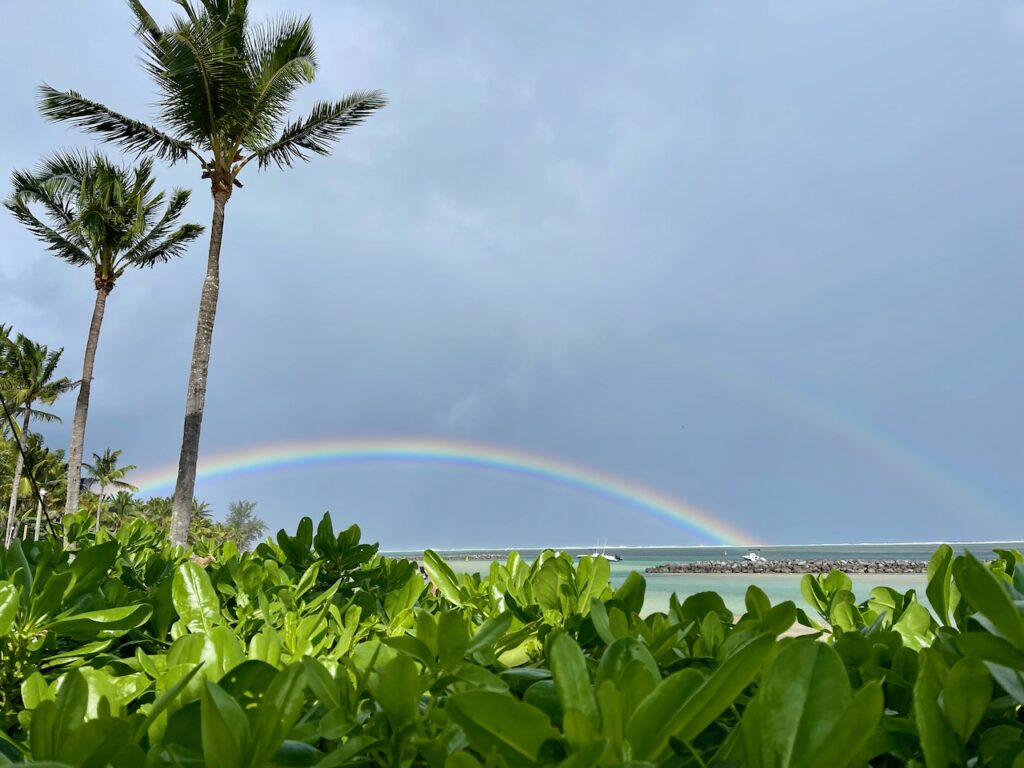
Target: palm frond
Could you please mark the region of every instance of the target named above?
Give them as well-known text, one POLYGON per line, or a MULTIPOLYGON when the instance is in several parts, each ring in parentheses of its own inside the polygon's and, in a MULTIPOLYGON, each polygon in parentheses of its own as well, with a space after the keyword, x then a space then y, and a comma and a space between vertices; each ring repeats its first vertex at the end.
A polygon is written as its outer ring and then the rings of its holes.
POLYGON ((204 230, 202 226, 194 224, 187 224, 180 227, 168 236, 145 251, 138 251, 130 255, 131 265, 139 267, 152 267, 159 263, 163 263, 183 255, 191 243, 201 235, 204 230))
POLYGON ((32 408, 32 418, 36 421, 41 421, 47 423, 61 423, 62 419, 55 414, 48 412, 39 410, 35 408, 32 408))
POLYGON ((26 197, 22 195, 17 195, 4 201, 4 205, 20 223, 45 244, 47 250, 67 262, 75 266, 83 266, 93 264, 92 256, 83 248, 82 242, 76 242, 42 221, 33 214, 27 203, 26 197))
POLYGON ((195 224, 186 224, 173 229, 184 210, 190 198, 190 191, 182 189, 175 189, 165 207, 161 217, 119 260, 121 272, 127 266, 151 267, 158 263, 165 262, 182 254, 190 243, 200 236, 204 230, 202 226, 195 224))
POLYGON ((43 207, 57 223, 56 227, 67 237, 74 239, 74 201, 90 168, 95 167, 102 155, 79 152, 57 152, 46 158, 34 172, 18 170, 12 173, 13 196, 26 204, 37 203, 43 207))
POLYGON ((39 108, 44 117, 53 121, 63 121, 97 134, 104 140, 118 145, 127 151, 137 154, 149 153, 173 163, 187 158, 188 154, 194 151, 190 143, 173 137, 145 123, 126 117, 97 102, 85 98, 75 91, 59 91, 47 85, 42 85, 39 90, 40 98, 39 108))
POLYGON ((337 102, 322 102, 314 106, 309 115, 286 126, 277 140, 266 146, 253 148, 253 156, 257 158, 261 169, 273 163, 281 167, 291 166, 295 161, 307 159, 310 153, 325 155, 329 154, 332 143, 351 128, 360 124, 374 112, 386 106, 388 100, 380 90, 356 92, 337 102))
POLYGON ((248 106, 250 119, 238 136, 240 140, 252 145, 271 141, 274 130, 286 113, 294 92, 301 84, 314 82, 316 68, 316 52, 310 18, 286 17, 270 23, 255 26, 250 32, 247 45, 248 61, 253 88, 254 102, 248 106))
POLYGON ((128 0, 128 3, 136 18, 138 24, 137 33, 141 35, 147 35, 155 40, 159 40, 162 33, 160 27, 139 0, 128 0))
POLYGON ((246 116, 245 104, 251 99, 251 83, 231 38, 237 33, 207 15, 200 15, 193 19, 177 19, 174 25, 164 30, 158 39, 144 39, 146 51, 145 67, 162 92, 160 107, 163 122, 179 135, 190 137, 193 142, 217 153, 224 133, 230 134, 232 126, 246 116))

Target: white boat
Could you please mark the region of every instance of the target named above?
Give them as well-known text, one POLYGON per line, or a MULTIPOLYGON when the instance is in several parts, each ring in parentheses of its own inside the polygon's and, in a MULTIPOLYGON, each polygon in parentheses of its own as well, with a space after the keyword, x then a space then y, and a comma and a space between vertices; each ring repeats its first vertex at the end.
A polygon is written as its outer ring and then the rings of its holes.
POLYGON ((752 550, 746 554, 742 556, 742 559, 748 562, 755 563, 762 562, 766 562, 766 559, 760 556, 758 552, 752 550))
MULTIPOLYGON (((618 562, 622 560, 622 558, 615 554, 607 554, 603 546, 600 551, 596 550, 589 556, 595 558, 603 558, 610 562, 618 562)), ((580 555, 581 558, 584 555, 580 555)))

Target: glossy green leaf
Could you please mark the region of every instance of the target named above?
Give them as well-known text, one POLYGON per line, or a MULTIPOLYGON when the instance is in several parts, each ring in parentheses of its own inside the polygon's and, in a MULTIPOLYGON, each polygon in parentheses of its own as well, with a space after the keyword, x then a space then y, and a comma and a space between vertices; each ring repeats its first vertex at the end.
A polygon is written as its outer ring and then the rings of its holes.
POLYGON ((960 744, 940 704, 940 698, 949 672, 938 650, 926 649, 921 652, 921 662, 918 676, 914 686, 914 718, 928 768, 944 768, 951 765, 961 765, 963 761, 960 744))
POLYGON ((336 749, 329 753, 316 764, 317 768, 340 768, 347 765, 351 765, 353 760, 362 753, 378 744, 379 740, 369 736, 361 735, 348 739, 336 749))
POLYGON ((207 683, 204 689, 201 706, 202 743, 205 763, 208 768, 241 768, 244 764, 244 756, 249 740, 249 723, 240 705, 216 684, 207 683))
POLYGON ((598 635, 606 644, 610 644, 616 640, 616 636, 612 627, 606 606, 601 600, 593 599, 591 603, 590 618, 598 635))
POLYGON ((630 571, 625 580, 614 592, 613 599, 619 601, 625 605, 628 611, 639 614, 643 609, 646 593, 646 581, 637 571, 630 571))
POLYGON ((70 601, 91 591, 102 584, 106 578, 117 557, 119 546, 116 541, 110 541, 88 547, 77 553, 70 567, 70 572, 73 578, 73 582, 67 590, 66 599, 70 601))
POLYGON ((964 597, 973 608, 990 622, 996 631, 1019 649, 1024 649, 1024 608, 1016 606, 1004 587, 988 569, 968 552, 962 559, 962 565, 955 573, 957 586, 964 597))
POLYGON ((768 768, 814 765, 811 758, 826 747, 831 734, 840 726, 851 694, 847 673, 837 652, 826 644, 810 640, 799 640, 787 644, 779 653, 763 676, 757 698, 758 706, 750 708, 744 716, 744 727, 747 740, 747 757, 752 760, 755 753, 759 756, 760 764, 768 768))
POLYGON ((637 663, 654 685, 661 681, 661 674, 657 662, 644 644, 633 638, 620 638, 609 645, 602 656, 596 672, 596 680, 598 684, 607 680, 613 682, 620 690, 625 686, 626 670, 637 663))
POLYGON ((10 631, 17 616, 20 605, 20 598, 17 587, 9 583, 0 583, 0 638, 6 636, 10 631))
POLYGON ((926 595, 934 611, 943 625, 949 625, 953 554, 953 549, 948 545, 944 544, 939 546, 929 561, 927 569, 927 580, 926 595))
POLYGON ((373 693, 394 728, 399 729, 411 723, 415 717, 422 688, 419 673, 415 663, 409 656, 399 655, 384 666, 375 685, 371 686, 373 693))
POLYGON ((220 623, 220 604, 206 571, 196 563, 188 561, 179 566, 173 577, 172 594, 173 603, 180 618, 189 629, 194 632, 202 631, 208 633, 212 628, 220 623))
POLYGON ((466 649, 467 653, 471 654, 490 648, 502 638, 508 631, 512 623, 512 613, 505 612, 491 618, 482 625, 472 637, 466 649))
POLYGON ((469 631, 465 620, 460 613, 453 611, 445 611, 439 616, 437 634, 438 653, 441 664, 447 668, 462 660, 466 653, 469 643, 469 631))
POLYGON ((993 680, 983 662, 972 658, 965 658, 956 662, 951 668, 943 686, 942 701, 946 718, 963 743, 967 742, 982 719, 992 697, 993 689, 993 680))
POLYGON ((148 620, 152 610, 149 605, 140 604, 78 613, 50 622, 47 627, 54 633, 77 637, 94 637, 98 635, 115 635, 140 626, 148 620))
MULTIPOLYGON (((864 761, 859 758, 876 730, 884 710, 884 696, 881 684, 877 680, 868 683, 856 693, 843 710, 839 719, 830 732, 821 742, 811 757, 804 762, 796 762, 792 765, 821 766, 831 768, 844 768, 863 765, 864 761)), ((842 702, 835 700, 831 706, 841 706, 842 702)), ((810 733, 811 727, 803 728, 805 733, 810 733)))
POLYGON ((448 756, 444 764, 444 768, 481 768, 480 762, 470 754, 466 752, 458 752, 448 756))
POLYGON ((557 739, 559 734, 550 724, 547 716, 539 710, 507 695, 488 691, 472 691, 451 695, 445 709, 449 715, 465 732, 468 739, 479 754, 487 755, 493 748, 511 768, 529 767, 534 766, 542 744, 549 739, 557 739))
POLYGON ((151 706, 144 719, 139 722, 135 732, 134 741, 139 742, 152 726, 164 713, 202 668, 201 663, 189 670, 178 680, 159 695, 151 706))
POLYGON ((1024 673, 1024 650, 1019 650, 1006 640, 1000 637, 984 632, 966 632, 955 639, 956 644, 965 655, 1013 669, 1024 673))
POLYGON ((705 678, 689 669, 670 675, 644 700, 631 717, 627 726, 627 738, 634 747, 634 755, 642 759, 652 759, 658 757, 667 749, 670 738, 675 737, 684 742, 692 740, 718 717, 752 681, 767 659, 775 644, 774 636, 766 634, 750 640, 731 655, 713 672, 705 678))
POLYGON ((306 695, 305 675, 303 665, 298 662, 279 671, 267 689, 259 706, 253 724, 253 736, 251 754, 251 765, 259 765, 266 761, 279 750, 301 715, 306 695))
MULTIPOLYGON (((58 689, 53 716, 51 748, 39 756, 43 758, 61 758, 63 749, 74 733, 83 723, 88 709, 89 691, 88 684, 80 671, 72 670, 65 676, 58 689)), ((45 701, 37 710, 46 708, 45 701)), ((33 754, 37 750, 33 746, 33 754)))
POLYGON ((385 611, 388 617, 393 620, 403 611, 413 608, 426 588, 424 582, 417 571, 413 571, 399 588, 391 591, 385 596, 384 603, 385 611))
POLYGON ((550 643, 549 658, 556 691, 565 720, 565 735, 573 749, 579 749, 592 742, 600 727, 597 705, 585 659, 579 645, 568 635, 560 632, 550 643), (570 718, 570 713, 578 713, 578 717, 574 715, 570 718))
POLYGON ((432 582, 443 596, 455 605, 462 605, 462 595, 458 583, 458 577, 437 553, 431 550, 425 550, 423 560, 423 566, 432 582))
POLYGON ((523 695, 523 701, 545 713, 555 726, 562 726, 563 714, 561 705, 553 679, 546 679, 538 681, 529 687, 523 695))

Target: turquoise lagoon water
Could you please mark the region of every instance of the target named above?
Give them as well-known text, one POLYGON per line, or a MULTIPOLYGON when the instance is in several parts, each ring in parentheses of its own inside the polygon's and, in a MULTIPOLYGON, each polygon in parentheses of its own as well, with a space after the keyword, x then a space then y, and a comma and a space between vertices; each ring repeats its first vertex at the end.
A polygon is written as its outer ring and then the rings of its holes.
MULTIPOLYGON (((683 547, 661 548, 609 548, 605 551, 621 556, 623 561, 611 563, 612 582, 619 585, 631 571, 638 571, 646 577, 647 587, 644 609, 647 613, 666 610, 673 591, 681 597, 703 591, 715 591, 721 595, 729 608, 738 613, 744 612, 744 594, 749 584, 755 584, 765 591, 773 603, 790 600, 805 608, 800 591, 801 574, 645 574, 643 569, 665 563, 688 562, 703 560, 737 560, 749 550, 745 548, 683 547)), ((894 559, 927 560, 935 550, 937 544, 900 544, 888 545, 869 544, 865 545, 767 546, 757 548, 761 556, 770 559, 894 559)), ((851 576, 858 599, 866 599, 871 587, 883 585, 902 591, 917 589, 923 595, 926 579, 924 574, 872 574, 851 576)), ((482 554, 490 554, 503 561, 507 553, 487 549, 483 552, 442 552, 454 571, 468 573, 484 573, 489 569, 490 559, 469 559, 482 554)), ((983 559, 992 558, 992 549, 1024 549, 1022 541, 1009 543, 953 544, 955 551, 970 550, 983 559)), ((537 556, 540 550, 519 549, 521 556, 529 561, 537 556)), ((594 549, 567 549, 571 555, 588 554, 594 549)))

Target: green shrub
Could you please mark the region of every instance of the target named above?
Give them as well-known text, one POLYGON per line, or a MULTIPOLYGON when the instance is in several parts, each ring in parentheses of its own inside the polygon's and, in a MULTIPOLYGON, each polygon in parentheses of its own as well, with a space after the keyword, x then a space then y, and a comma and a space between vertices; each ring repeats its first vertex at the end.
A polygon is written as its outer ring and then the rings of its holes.
POLYGON ((753 766, 759 768, 921 765, 1024 767, 1024 557, 1000 550, 989 564, 942 546, 932 558, 925 598, 880 587, 859 601, 843 573, 804 577, 803 591, 815 619, 789 601, 774 606, 758 587, 749 587, 744 615, 735 618, 716 593, 672 597, 667 612, 642 615, 645 581, 636 573, 614 590, 607 560, 544 552, 531 564, 514 553, 483 575, 454 573, 433 551, 424 553, 425 583, 414 563, 382 556, 353 527, 336 535, 326 515, 315 531, 311 519, 244 554, 229 543, 185 552, 167 547, 157 531, 139 520, 98 538, 69 520, 70 550, 53 541, 17 542, 0 555, 0 764, 66 766, 427 766, 441 768, 484 766, 753 766), (788 636, 795 623, 805 626, 803 637, 788 636))

